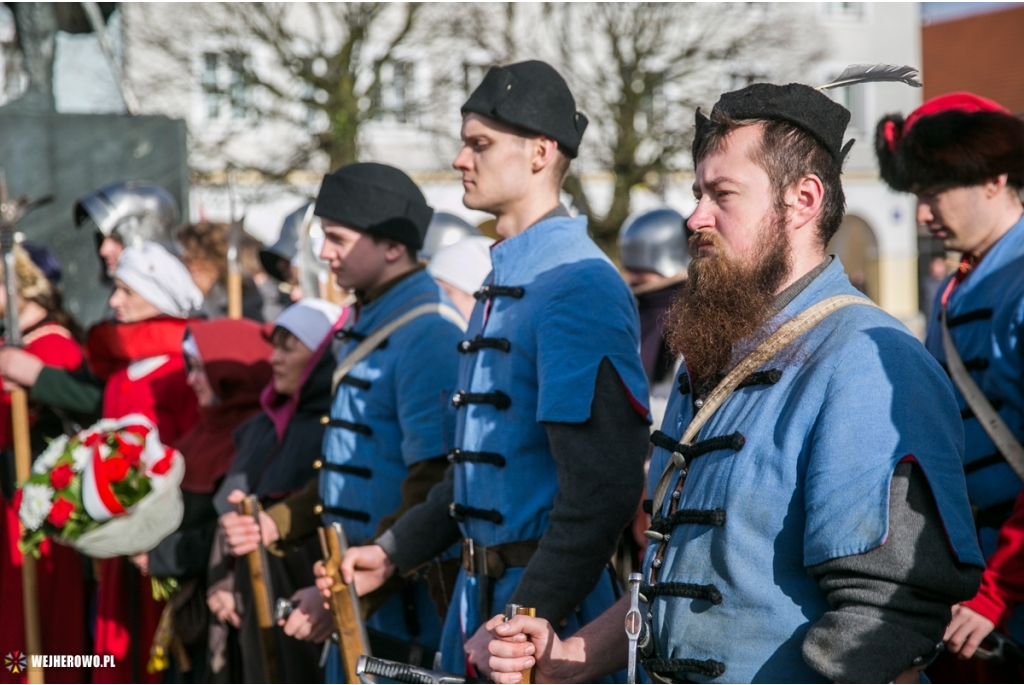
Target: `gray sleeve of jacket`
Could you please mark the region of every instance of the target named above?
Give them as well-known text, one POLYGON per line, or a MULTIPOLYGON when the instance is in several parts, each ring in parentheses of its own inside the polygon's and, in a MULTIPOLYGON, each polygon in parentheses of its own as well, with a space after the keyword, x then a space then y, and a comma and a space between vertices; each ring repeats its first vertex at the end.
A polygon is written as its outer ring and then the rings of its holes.
POLYGON ((435 556, 443 552, 460 539, 459 526, 449 514, 449 506, 454 497, 454 467, 450 465, 445 472, 444 479, 431 489, 425 501, 407 510, 397 522, 374 541, 384 549, 400 573, 406 573, 429 561, 435 556))
POLYGON ((648 452, 649 428, 647 421, 636 412, 612 363, 606 358, 601 362, 596 379, 590 417, 581 424, 551 423, 546 425, 551 451, 557 467, 558 490, 549 515, 550 523, 509 602, 536 608, 537 614, 557 626, 578 606, 595 587, 613 554, 620 535, 637 510, 644 485, 644 461, 648 452))
POLYGON ((896 467, 890 489, 890 522, 887 542, 867 553, 838 558, 807 569, 827 594, 832 609, 811 627, 803 642, 803 658, 812 668, 833 682, 891 682, 903 671, 921 664, 941 641, 951 615, 951 606, 974 596, 980 584, 982 568, 957 562, 947 541, 934 497, 920 467, 906 462, 896 467))

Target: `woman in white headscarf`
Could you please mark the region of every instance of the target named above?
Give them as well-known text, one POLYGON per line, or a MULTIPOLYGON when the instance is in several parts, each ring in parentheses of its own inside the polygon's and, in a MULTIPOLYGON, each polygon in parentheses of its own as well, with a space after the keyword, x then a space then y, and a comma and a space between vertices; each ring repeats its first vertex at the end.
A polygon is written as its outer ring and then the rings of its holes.
MULTIPOLYGON (((106 383, 103 399, 103 417, 116 419, 131 413, 144 414, 157 425, 161 442, 172 447, 198 420, 197 396, 188 385, 182 343, 191 313, 202 305, 202 297, 183 264, 156 242, 124 250, 114 275, 115 289, 109 301, 117 321, 97 324, 88 335, 85 351, 92 371, 106 383)), ((153 600, 149 583, 122 557, 102 561, 99 580, 95 637, 95 654, 113 656, 115 666, 103 675, 108 682, 161 682, 163 674, 147 672, 151 644, 164 603, 153 600)))

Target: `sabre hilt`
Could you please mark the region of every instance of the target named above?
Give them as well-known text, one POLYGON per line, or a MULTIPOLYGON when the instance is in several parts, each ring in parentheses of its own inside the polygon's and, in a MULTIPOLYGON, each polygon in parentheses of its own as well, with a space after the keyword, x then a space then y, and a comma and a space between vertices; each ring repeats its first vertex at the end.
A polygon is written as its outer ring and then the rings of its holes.
POLYGON ((427 685, 437 683, 457 685, 456 684, 483 682, 446 672, 427 669, 408 664, 370 656, 362 655, 357 658, 356 673, 362 682, 374 682, 368 680, 363 676, 374 676, 401 683, 420 684, 427 685))
MULTIPOLYGON (((506 605, 503 619, 507 622, 518 615, 523 615, 532 617, 536 617, 536 609, 532 607, 525 607, 521 605, 511 603, 506 605)), ((533 667, 522 670, 520 683, 528 684, 534 682, 533 677, 533 667)))
POLYGON ((635 685, 636 679, 637 646, 641 631, 642 619, 639 609, 639 590, 642 579, 642 575, 638 573, 630 573, 628 581, 630 596, 630 607, 625 620, 625 629, 629 644, 627 679, 627 685, 635 685))

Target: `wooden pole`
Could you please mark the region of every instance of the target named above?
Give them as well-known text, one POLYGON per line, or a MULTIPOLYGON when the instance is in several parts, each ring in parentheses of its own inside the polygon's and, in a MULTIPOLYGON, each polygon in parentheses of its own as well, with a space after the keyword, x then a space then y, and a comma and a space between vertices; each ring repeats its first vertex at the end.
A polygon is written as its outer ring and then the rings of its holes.
MULTIPOLYGON (((272 606, 273 600, 270 579, 265 561, 265 551, 261 541, 255 550, 246 555, 253 595, 253 601, 260 640, 262 660, 265 680, 269 683, 280 683, 277 661, 276 644, 274 633, 275 622, 273 618, 272 606)), ((255 517, 258 523, 260 508, 258 498, 254 495, 250 495, 239 504, 239 513, 255 517)))
POLYGON ((242 319, 243 281, 241 271, 230 269, 227 277, 228 317, 232 319, 242 319))
MULTIPOLYGON (((44 682, 42 669, 32 666, 32 656, 42 654, 38 601, 38 581, 35 559, 31 554, 22 554, 22 575, 25 637, 25 648, 29 661, 27 674, 29 684, 40 684, 44 682)), ((11 392, 13 446, 15 455, 16 477, 19 482, 24 482, 30 476, 31 464, 31 453, 27 393, 23 388, 15 388, 11 392)))

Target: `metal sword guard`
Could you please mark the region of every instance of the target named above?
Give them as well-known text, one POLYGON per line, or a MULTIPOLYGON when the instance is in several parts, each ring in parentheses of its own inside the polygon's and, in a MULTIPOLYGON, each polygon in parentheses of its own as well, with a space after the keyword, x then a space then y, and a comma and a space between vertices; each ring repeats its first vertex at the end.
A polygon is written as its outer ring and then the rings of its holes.
POLYGON ((628 580, 630 595, 630 607, 625 620, 625 629, 629 643, 627 681, 628 685, 635 685, 636 677, 637 647, 642 625, 642 618, 639 609, 639 590, 642 579, 641 573, 631 573, 628 580))

